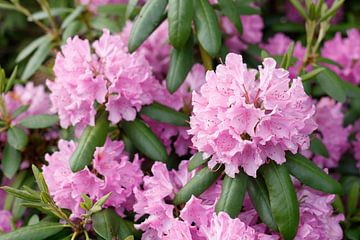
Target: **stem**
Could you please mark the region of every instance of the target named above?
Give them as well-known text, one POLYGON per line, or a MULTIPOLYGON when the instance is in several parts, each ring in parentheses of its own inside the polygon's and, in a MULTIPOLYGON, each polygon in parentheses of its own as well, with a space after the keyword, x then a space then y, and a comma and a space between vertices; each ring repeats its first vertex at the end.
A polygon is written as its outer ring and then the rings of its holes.
POLYGON ((47 1, 48 0, 37 0, 42 9, 47 13, 51 26, 52 26, 53 34, 57 37, 59 34, 58 26, 57 25, 54 18, 51 13, 49 5, 47 1))
POLYGON ((71 240, 75 240, 77 235, 78 235, 78 232, 74 232, 72 236, 71 240))

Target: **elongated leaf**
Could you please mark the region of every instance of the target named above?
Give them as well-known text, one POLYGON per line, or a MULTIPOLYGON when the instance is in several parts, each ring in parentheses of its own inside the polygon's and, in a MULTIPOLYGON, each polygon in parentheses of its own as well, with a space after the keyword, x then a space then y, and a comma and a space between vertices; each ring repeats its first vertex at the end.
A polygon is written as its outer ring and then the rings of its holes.
POLYGON ((310 72, 302 75, 300 76, 303 82, 304 81, 310 80, 314 78, 320 73, 326 69, 322 67, 317 67, 319 68, 316 68, 310 72))
POLYGON ((157 121, 166 123, 177 126, 188 126, 189 116, 181 112, 179 112, 173 109, 159 103, 156 102, 148 106, 143 107, 141 111, 143 114, 157 121))
POLYGON ((84 5, 79 5, 73 12, 66 17, 61 25, 61 28, 64 29, 80 15, 84 10, 85 9, 84 5))
POLYGON ((234 25, 239 33, 242 33, 242 24, 240 18, 240 9, 242 8, 237 7, 234 1, 232 0, 219 0, 218 3, 221 9, 222 13, 230 19, 230 20, 234 25))
POLYGON ((68 25, 64 30, 62 36, 62 41, 65 43, 68 38, 71 37, 75 36, 81 29, 83 25, 83 23, 79 21, 74 21, 68 25))
POLYGON ((164 16, 164 12, 168 2, 168 0, 152 0, 147 2, 141 10, 138 16, 135 21, 131 31, 128 44, 128 48, 129 52, 135 51, 146 39, 155 29, 161 22, 164 16))
POLYGON ((105 239, 110 239, 117 238, 118 236, 119 231, 120 227, 119 218, 120 218, 114 211, 114 210, 108 208, 96 213, 92 216, 93 223, 93 227, 96 233, 105 239))
POLYGON ((33 225, 20 228, 12 232, 6 234, 0 235, 0 240, 41 240, 56 234, 57 233, 64 229, 64 225, 60 224, 61 223, 47 222, 40 222, 40 223, 33 225))
POLYGON ((24 105, 22 106, 21 106, 15 110, 12 114, 12 118, 16 118, 17 117, 21 114, 28 110, 28 109, 30 105, 24 105))
MULTIPOLYGON (((13 181, 10 186, 14 188, 19 188, 23 185, 25 180, 26 180, 27 176, 27 172, 25 171, 19 171, 19 173, 14 177, 13 181)), ((13 195, 7 194, 5 200, 4 205, 4 209, 10 211, 12 207, 13 203, 13 202, 15 198, 13 195)))
POLYGON ((81 136, 79 143, 75 151, 72 155, 70 159, 70 166, 72 171, 75 172, 82 170, 85 166, 91 164, 96 147, 102 146, 105 142, 109 125, 109 123, 107 119, 107 115, 106 110, 99 115, 94 127, 89 125, 84 131, 81 136))
POLYGON ((24 71, 22 74, 21 78, 22 80, 26 80, 34 74, 42 64, 45 60, 47 56, 51 49, 51 40, 50 38, 46 38, 37 49, 30 59, 26 66, 24 71))
POLYGON ((272 214, 268 192, 265 185, 260 177, 259 177, 255 179, 253 178, 249 178, 247 187, 250 198, 261 220, 270 228, 275 231, 278 231, 278 229, 272 214))
POLYGON ((167 158, 167 153, 165 148, 160 141, 153 132, 143 121, 137 119, 131 122, 124 122, 121 124, 122 128, 131 141, 139 151, 151 159, 157 161, 166 162, 168 157, 167 158))
POLYGON ((166 81, 167 88, 170 93, 174 93, 181 85, 184 81, 193 64, 193 38, 190 36, 186 44, 183 48, 179 49, 173 49, 171 54, 171 58, 170 65, 166 81))
POLYGON ((7 143, 6 143, 3 154, 2 159, 2 169, 5 176, 10 179, 13 177, 19 168, 21 160, 21 153, 7 143))
POLYGON ((294 187, 288 172, 284 165, 277 165, 272 161, 268 164, 264 165, 261 169, 261 173, 264 178, 269 194, 270 204, 272 214, 275 220, 279 230, 284 239, 293 239, 296 234, 299 222, 299 205, 294 187))
POLYGON ((125 17, 126 20, 129 19, 135 8, 138 2, 138 0, 129 0, 127 5, 125 17))
POLYGON ((178 49, 183 47, 186 43, 191 33, 192 28, 193 8, 193 0, 169 0, 168 18, 169 28, 169 41, 174 47, 178 49))
POLYGON ((331 97, 340 102, 344 102, 346 99, 346 93, 343 87, 342 81, 337 75, 337 74, 332 71, 328 69, 325 69, 325 70, 319 73, 316 77, 317 80, 319 84, 323 91, 324 91, 331 97))
POLYGON ((204 158, 202 152, 198 152, 190 158, 188 166, 188 171, 192 171, 199 167, 200 166, 206 163, 209 159, 210 158, 204 158))
POLYGON ((293 154, 287 151, 286 156, 286 166, 290 173, 298 179, 304 184, 309 186, 313 188, 327 193, 338 194, 342 194, 342 188, 340 184, 330 176, 318 167, 311 161, 300 154, 293 154))
POLYGON ((218 20, 216 14, 213 9, 208 0, 198 0, 194 2, 195 13, 194 18, 197 35, 199 41, 202 47, 213 57, 217 56, 220 50, 221 46, 221 35, 218 20))
POLYGON ((187 202, 191 197, 193 195, 197 197, 211 186, 218 178, 222 171, 222 168, 217 170, 218 171, 214 172, 210 169, 207 167, 205 167, 198 172, 194 175, 194 176, 176 195, 174 200, 174 204, 178 205, 187 202))
POLYGON ((346 92, 346 95, 351 98, 359 99, 360 97, 360 87, 357 86, 352 84, 352 83, 346 81, 342 81, 342 85, 346 92))
POLYGON ((28 142, 28 138, 26 134, 23 129, 16 127, 11 127, 7 132, 7 142, 14 148, 21 151, 25 148, 28 142))
POLYGON ((340 69, 342 68, 341 64, 337 63, 339 62, 334 61, 331 59, 322 57, 318 57, 317 60, 319 62, 320 62, 328 64, 334 65, 340 68, 340 69))
POLYGON ((359 202, 359 183, 354 181, 351 186, 350 191, 348 197, 348 205, 347 203, 348 211, 348 216, 352 216, 356 213, 358 204, 359 202))
POLYGON ((43 114, 41 115, 33 115, 26 118, 20 121, 20 124, 25 127, 28 128, 32 129, 47 128, 52 126, 58 122, 59 120, 58 116, 54 115, 51 115, 43 114))
MULTIPOLYGON (((48 14, 48 13, 44 11, 40 11, 40 12, 33 13, 32 15, 28 17, 28 21, 38 20, 47 19, 49 15, 48 14)), ((51 16, 61 16, 62 14, 71 12, 75 9, 67 8, 54 8, 50 9, 51 16)))
POLYGON ((8 193, 13 195, 18 198, 26 200, 32 202, 40 202, 40 200, 39 196, 34 195, 24 190, 20 190, 12 187, 5 186, 0 188, 2 189, 8 193))
POLYGON ((314 136, 312 138, 311 136, 310 147, 311 151, 316 154, 319 155, 324 156, 322 157, 328 158, 329 156, 329 155, 328 151, 326 147, 319 138, 318 138, 314 136))
POLYGON ((291 3, 297 10, 304 19, 308 19, 308 17, 304 8, 300 2, 299 0, 290 0, 291 3))
POLYGON ((233 178, 226 175, 222 183, 222 189, 220 197, 217 202, 215 209, 217 213, 223 211, 228 213, 231 218, 236 218, 239 214, 242 208, 242 205, 246 190, 248 180, 248 176, 242 172, 240 172, 233 178))
POLYGON ((36 39, 25 47, 19 54, 16 59, 16 60, 14 61, 19 62, 23 60, 27 57, 40 46, 49 42, 50 42, 50 36, 46 35, 45 35, 36 39))
POLYGON ((17 73, 18 66, 16 66, 13 71, 9 79, 6 84, 5 88, 5 92, 8 92, 10 90, 14 83, 17 73))

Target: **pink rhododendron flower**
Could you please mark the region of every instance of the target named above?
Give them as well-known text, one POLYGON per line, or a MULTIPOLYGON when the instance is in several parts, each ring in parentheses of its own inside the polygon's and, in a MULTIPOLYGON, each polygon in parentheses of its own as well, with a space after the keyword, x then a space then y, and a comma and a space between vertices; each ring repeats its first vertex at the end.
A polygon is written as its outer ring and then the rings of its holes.
POLYGON ((354 156, 357 161, 356 167, 357 166, 360 170, 360 133, 359 131, 356 135, 356 140, 353 142, 354 156))
POLYGON ((70 170, 69 160, 76 147, 75 142, 59 140, 59 150, 51 155, 47 154, 44 158, 48 161, 49 165, 43 167, 43 173, 51 194, 59 207, 70 209, 74 218, 79 217, 85 211, 79 207, 82 200, 81 194, 87 194, 94 202, 110 192, 112 193, 109 199, 106 201, 105 206, 113 206, 119 214, 122 214, 127 206, 131 206, 133 199, 133 193, 132 189, 139 186, 142 181, 143 174, 140 168, 140 160, 136 154, 132 163, 124 150, 124 144, 120 141, 112 141, 108 139, 103 147, 97 148, 94 154, 93 167, 91 171, 86 167, 81 171, 74 173, 70 170), (128 201, 132 201, 130 205, 128 201))
MULTIPOLYGON (((87 6, 89 10, 95 13, 96 13, 98 7, 105 5, 112 4, 127 4, 129 0, 79 0, 80 4, 85 5, 87 6)), ((139 3, 143 4, 146 0, 140 0, 139 3)))
MULTIPOLYGON (((304 18, 303 18, 295 7, 291 4, 289 0, 287 0, 285 3, 285 12, 287 19, 289 19, 291 22, 302 23, 304 22, 304 18)), ((342 19, 344 14, 344 10, 342 6, 336 13, 335 17, 332 20, 331 18, 331 23, 335 24, 340 22, 342 19)), ((324 1, 328 8, 330 8, 332 5, 334 1, 335 0, 326 0, 324 1)), ((301 2, 305 7, 305 0, 302 0, 301 2)), ((317 0, 313 0, 314 3, 317 3, 317 0)))
POLYGON ((12 216, 10 212, 6 210, 1 210, 0 208, 0 235, 2 231, 3 232, 8 232, 12 231, 11 222, 11 220, 12 216))
MULTIPOLYGON (((262 48, 272 55, 282 55, 286 53, 287 53, 289 45, 290 45, 292 40, 288 37, 282 33, 278 33, 273 36, 273 37, 269 38, 267 43, 265 43, 261 44, 261 48, 262 48)), ((289 67, 290 77, 296 77, 300 68, 301 68, 302 63, 306 50, 301 44, 300 42, 296 42, 296 43, 294 47, 293 58, 294 56, 297 60, 294 65, 289 67)), ((311 70, 311 67, 308 67, 307 70, 311 70)))
POLYGON ((246 49, 248 44, 256 44, 260 42, 262 38, 262 30, 264 26, 263 20, 260 15, 244 15, 240 17, 242 24, 243 30, 243 34, 240 34, 230 20, 226 17, 221 17, 221 25, 222 29, 227 36, 225 43, 228 48, 230 52, 234 52, 238 53, 246 49))
POLYGON ((352 29, 347 31, 347 38, 342 38, 341 33, 337 33, 334 38, 330 40, 325 42, 321 52, 322 56, 330 59, 341 65, 341 68, 335 65, 331 64, 327 64, 327 66, 338 74, 342 79, 350 82, 354 84, 360 84, 360 31, 356 29, 352 29))
POLYGON ((224 65, 218 65, 216 72, 210 70, 206 75, 206 82, 201 88, 200 93, 193 92, 193 100, 194 110, 190 121, 191 129, 189 133, 193 135, 192 141, 197 150, 204 152, 206 156, 212 156, 208 167, 213 168, 218 163, 225 164, 225 173, 233 178, 241 166, 247 174, 255 177, 257 169, 270 158, 280 164, 285 163, 285 151, 289 150, 294 153, 300 150, 307 149, 309 145, 309 134, 317 127, 313 117, 315 113, 315 107, 310 98, 305 94, 300 78, 290 80, 288 71, 276 67, 275 59, 267 58, 263 61, 263 67, 259 66, 259 79, 255 79, 258 71, 249 68, 243 63, 242 56, 231 53, 227 55, 224 65))
MULTIPOLYGON (((168 22, 164 21, 143 43, 136 51, 144 55, 147 60, 151 66, 154 74, 158 80, 162 81, 166 77, 169 65, 170 60, 170 56, 171 46, 168 39, 168 22)), ((129 39, 131 30, 133 23, 128 21, 120 35, 127 45, 129 39)))
POLYGON ((316 112, 315 119, 318 126, 319 137, 327 148, 330 157, 327 158, 317 155, 313 157, 313 161, 322 168, 332 168, 337 167, 341 157, 349 148, 348 138, 351 132, 352 128, 351 126, 343 127, 343 121, 344 115, 342 112, 342 104, 336 102, 330 98, 324 97, 317 103, 316 108, 316 112))
POLYGON ((103 34, 99 40, 93 43, 94 54, 92 53, 91 46, 87 40, 82 40, 77 36, 68 40, 66 45, 62 47, 62 51, 57 54, 54 69, 56 78, 54 82, 48 81, 48 86, 51 91, 50 97, 53 105, 53 109, 58 112, 60 119, 60 123, 63 128, 73 125, 81 129, 88 125, 94 125, 96 110, 93 104, 97 103, 106 105, 106 109, 109 113, 109 120, 115 124, 124 119, 129 121, 135 119, 136 113, 145 104, 149 104, 153 101, 152 92, 156 87, 156 81, 151 72, 151 67, 143 56, 137 53, 131 54, 127 53, 124 43, 120 37, 110 35, 109 30, 104 30, 103 34))

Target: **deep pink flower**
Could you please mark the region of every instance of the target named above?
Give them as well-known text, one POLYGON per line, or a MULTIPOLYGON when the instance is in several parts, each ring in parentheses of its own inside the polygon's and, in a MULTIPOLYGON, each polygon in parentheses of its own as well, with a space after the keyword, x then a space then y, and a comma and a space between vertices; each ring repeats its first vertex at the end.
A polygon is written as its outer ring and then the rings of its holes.
POLYGON ((360 133, 359 131, 356 135, 356 140, 353 142, 354 156, 357 161, 356 167, 357 166, 360 170, 360 133))
POLYGON ((10 212, 6 210, 1 210, 0 208, 0 233, 3 232, 8 232, 12 231, 11 222, 11 220, 12 216, 10 212))
POLYGON ((317 127, 313 117, 315 113, 315 107, 310 99, 305 93, 300 79, 289 80, 287 70, 276 68, 275 60, 268 58, 264 60, 263 67, 259 67, 260 78, 256 79, 257 70, 247 68, 240 55, 228 54, 224 65, 219 65, 215 71, 206 72, 206 82, 201 88, 200 93, 193 93, 193 99, 194 111, 190 121, 191 129, 189 133, 193 135, 192 142, 197 149, 212 157, 208 166, 212 168, 218 163, 224 164, 226 174, 232 177, 239 172, 239 167, 243 168, 248 175, 255 176, 258 168, 270 158, 280 164, 285 162, 285 151, 289 150, 294 153, 300 150, 309 148, 309 134, 317 127))
POLYGON ((132 200, 133 193, 132 189, 141 185, 143 173, 140 168, 140 160, 136 154, 132 163, 130 162, 127 154, 124 150, 124 144, 119 141, 112 141, 108 139, 103 147, 98 148, 94 154, 93 165, 93 170, 90 171, 87 167, 79 172, 73 173, 70 168, 69 164, 69 160, 76 147, 76 143, 62 140, 59 141, 59 150, 51 155, 47 154, 44 158, 48 161, 49 165, 43 167, 43 173, 51 194, 54 200, 60 207, 72 210, 72 217, 79 217, 85 211, 79 207, 82 200, 81 194, 87 194, 94 202, 110 192, 113 193, 104 205, 114 207, 119 214, 122 214, 127 206, 131 206, 127 202, 132 200))
POLYGON ((338 74, 342 79, 350 82, 354 84, 360 84, 360 31, 356 29, 352 29, 347 31, 347 38, 342 38, 340 33, 336 33, 335 37, 330 40, 325 42, 323 47, 321 51, 321 55, 326 58, 330 59, 341 65, 342 68, 332 64, 327 64, 327 66, 338 74))

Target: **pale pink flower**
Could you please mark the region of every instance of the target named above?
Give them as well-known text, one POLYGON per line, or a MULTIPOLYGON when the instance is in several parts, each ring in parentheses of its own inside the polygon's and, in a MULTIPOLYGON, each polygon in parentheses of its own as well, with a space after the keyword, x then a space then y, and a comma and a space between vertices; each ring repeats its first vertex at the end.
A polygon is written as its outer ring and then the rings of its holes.
POLYGON ((204 152, 206 156, 212 156, 208 167, 213 168, 218 163, 224 164, 226 174, 232 177, 239 172, 239 167, 243 168, 248 175, 255 176, 258 168, 270 158, 280 164, 285 163, 285 151, 289 150, 294 153, 309 147, 309 134, 317 127, 313 117, 315 113, 315 107, 310 98, 305 94, 300 78, 289 80, 289 74, 285 69, 276 68, 275 60, 268 58, 264 60, 263 67, 259 67, 260 78, 256 80, 257 71, 253 69, 248 69, 241 56, 231 53, 226 57, 225 64, 217 67, 216 72, 212 71, 207 72, 206 82, 201 88, 200 93, 193 92, 193 99, 194 111, 190 121, 191 129, 189 133, 193 135, 192 141, 197 150, 204 152))
POLYGON ((141 184, 143 175, 140 166, 140 160, 136 154, 132 163, 124 150, 124 144, 119 141, 112 141, 108 139, 103 147, 97 148, 94 154, 93 167, 91 171, 87 168, 75 173, 72 172, 69 165, 69 160, 76 147, 76 143, 62 140, 59 141, 59 150, 51 155, 47 154, 44 158, 48 161, 49 165, 43 167, 43 171, 44 177, 48 185, 50 193, 58 206, 72 210, 72 217, 79 217, 85 211, 79 207, 82 200, 81 194, 86 194, 94 201, 98 200, 103 196, 111 192, 112 194, 104 206, 114 207, 119 214, 122 214, 127 206, 132 206, 126 202, 132 201, 133 191, 131 190, 141 184))
POLYGON ((11 222, 11 220, 12 216, 10 212, 6 210, 1 210, 0 208, 0 233, 3 232, 8 232, 12 231, 11 222))
POLYGON ((342 79, 350 82, 354 84, 360 84, 360 31, 356 29, 352 29, 347 31, 347 38, 342 38, 340 33, 336 33, 334 38, 325 42, 323 47, 321 51, 321 55, 326 58, 330 59, 341 65, 341 68, 335 65, 331 64, 326 64, 326 66, 336 72, 342 79))

